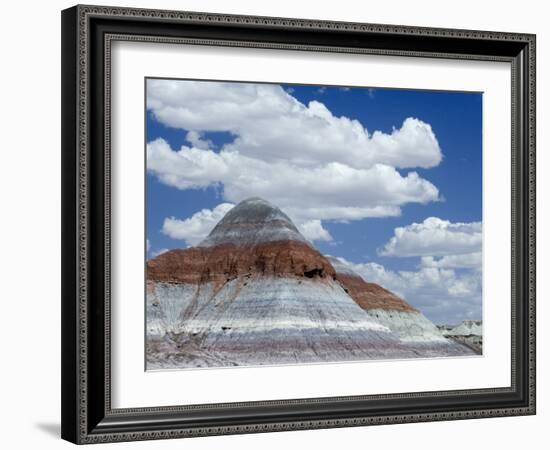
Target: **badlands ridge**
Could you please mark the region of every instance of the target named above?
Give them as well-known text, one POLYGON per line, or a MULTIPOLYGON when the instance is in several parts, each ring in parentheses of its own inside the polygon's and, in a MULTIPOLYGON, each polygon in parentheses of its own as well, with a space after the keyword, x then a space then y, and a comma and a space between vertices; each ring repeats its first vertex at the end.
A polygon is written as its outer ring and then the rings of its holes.
POLYGON ((265 365, 455 356, 476 354, 472 349, 447 337, 419 311, 391 292, 362 278, 337 258, 323 255, 303 237, 287 215, 278 208, 259 198, 252 198, 235 205, 214 228, 205 240, 195 247, 168 251, 147 262, 146 326, 147 338, 147 369, 265 365))

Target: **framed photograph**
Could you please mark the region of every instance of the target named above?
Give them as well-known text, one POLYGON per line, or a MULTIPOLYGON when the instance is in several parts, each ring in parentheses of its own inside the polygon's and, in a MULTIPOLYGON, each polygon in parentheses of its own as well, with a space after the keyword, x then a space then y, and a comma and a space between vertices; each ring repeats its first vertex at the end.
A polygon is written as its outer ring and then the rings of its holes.
POLYGON ((535 35, 91 6, 77 6, 62 11, 62 437, 76 444, 535 414, 535 35))

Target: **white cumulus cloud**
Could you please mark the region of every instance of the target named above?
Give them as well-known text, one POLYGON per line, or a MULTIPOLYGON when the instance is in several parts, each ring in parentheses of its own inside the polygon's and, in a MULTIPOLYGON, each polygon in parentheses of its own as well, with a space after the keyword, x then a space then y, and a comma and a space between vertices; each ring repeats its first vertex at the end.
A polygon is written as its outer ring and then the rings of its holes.
POLYGON ((421 259, 421 266, 424 267, 447 268, 461 268, 480 269, 482 264, 482 252, 475 252, 473 253, 454 255, 449 255, 438 258, 431 256, 423 256, 421 259))
POLYGON ((455 324, 467 319, 481 319, 482 301, 481 303, 482 287, 481 272, 476 270, 458 270, 434 267, 422 267, 418 270, 406 271, 396 271, 390 270, 377 263, 353 263, 343 258, 339 258, 367 281, 376 283, 397 294, 413 305, 433 321, 438 324, 446 323, 455 324))
MULTIPOLYGON (((403 227, 399 227, 394 230, 394 235, 379 252, 381 255, 388 256, 408 257, 413 256, 438 256, 461 255, 480 252, 482 241, 482 222, 460 223, 455 223, 435 217, 426 218, 422 223, 416 223, 403 227)), ((441 264, 451 264, 451 260, 441 260, 441 264)))
POLYGON ((196 245, 206 237, 214 227, 234 205, 227 203, 221 203, 212 210, 204 209, 196 213, 191 217, 182 220, 171 217, 164 220, 162 231, 164 234, 174 239, 184 240, 190 246, 196 245))
POLYGON ((147 170, 165 184, 184 190, 218 187, 227 202, 236 203, 252 196, 260 196, 280 207, 300 222, 311 220, 351 220, 373 217, 395 216, 401 214, 401 206, 410 203, 427 203, 439 200, 438 188, 414 171, 402 172, 403 169, 436 167, 442 159, 441 149, 430 125, 412 116, 390 132, 370 131, 357 120, 343 116, 335 116, 320 100, 303 104, 278 85, 242 83, 200 82, 181 80, 149 80, 147 86, 147 108, 157 120, 167 126, 185 130, 188 144, 174 149, 161 137, 147 144, 147 170), (217 150, 204 135, 209 132, 227 132, 231 139, 217 150))
POLYGON ((425 168, 437 166, 442 158, 440 147, 430 125, 415 118, 407 118, 400 127, 388 134, 377 131, 371 133, 358 121, 344 116, 336 117, 320 101, 312 101, 307 105, 300 102, 280 86, 267 84, 208 82, 181 80, 147 80, 147 107, 160 122, 168 126, 196 132, 213 131, 226 131, 234 134, 237 138, 227 147, 245 156, 258 157, 265 161, 292 161, 297 164, 307 165, 321 161, 338 162, 360 168, 366 168, 378 163, 386 164, 400 168, 421 167, 425 168))
POLYGON ((309 220, 304 222, 298 222, 296 225, 299 230, 305 238, 311 241, 325 241, 327 242, 332 241, 332 237, 328 231, 323 226, 321 220, 309 220))
POLYGON ((410 172, 404 177, 395 168, 382 164, 377 164, 367 169, 359 169, 335 162, 330 162, 307 168, 298 166, 285 161, 269 162, 241 155, 237 152, 224 150, 217 152, 184 146, 174 152, 164 139, 159 138, 147 144, 148 170, 166 184, 182 189, 199 188, 222 185, 224 197, 229 202, 236 203, 252 196, 259 196, 273 203, 298 220, 319 219, 351 220, 369 217, 383 217, 400 215, 400 205, 412 202, 425 203, 438 200, 439 192, 435 186, 414 172, 410 172))
POLYGON ((415 223, 394 229, 394 235, 378 253, 390 257, 418 257, 419 263, 416 270, 391 270, 381 264, 373 262, 365 263, 353 263, 340 258, 367 281, 377 283, 403 297, 436 323, 458 323, 467 319, 480 319, 482 306, 482 222, 455 223, 435 217, 430 217, 419 223, 415 223))
POLYGON ((186 140, 194 147, 202 150, 206 150, 212 148, 213 146, 212 142, 210 140, 206 140, 202 139, 201 133, 191 130, 193 131, 189 131, 186 135, 186 140))

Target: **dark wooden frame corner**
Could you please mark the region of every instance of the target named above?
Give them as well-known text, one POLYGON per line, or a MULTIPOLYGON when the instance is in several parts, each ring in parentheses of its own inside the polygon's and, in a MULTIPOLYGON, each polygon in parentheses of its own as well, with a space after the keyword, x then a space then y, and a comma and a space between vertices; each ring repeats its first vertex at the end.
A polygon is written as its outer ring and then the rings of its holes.
POLYGON ((62 438, 77 443, 88 443, 366 425, 535 414, 535 35, 523 34, 243 16, 78 5, 62 12, 62 438), (110 114, 110 44, 117 40, 252 47, 329 52, 338 52, 499 61, 511 62, 512 69, 512 212, 512 382, 511 387, 411 394, 375 395, 204 405, 127 409, 112 409, 110 398, 110 114))

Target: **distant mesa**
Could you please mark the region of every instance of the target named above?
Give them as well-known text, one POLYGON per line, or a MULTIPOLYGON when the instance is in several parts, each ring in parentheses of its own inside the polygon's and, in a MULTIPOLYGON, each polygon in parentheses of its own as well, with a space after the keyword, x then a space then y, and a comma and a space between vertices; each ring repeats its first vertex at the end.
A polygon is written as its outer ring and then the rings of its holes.
POLYGON ((451 336, 464 336, 473 335, 482 336, 482 322, 479 320, 466 320, 454 327, 453 327, 448 331, 443 334, 451 336))
POLYGON ((482 353, 483 342, 482 321, 478 320, 466 320, 457 325, 443 325, 437 326, 443 335, 474 350, 477 353, 482 353))
POLYGON ((298 230, 289 217, 277 207, 260 198, 251 198, 241 202, 228 212, 197 247, 169 251, 147 261, 147 369, 250 365, 273 365, 318 362, 427 357, 475 354, 472 349, 444 336, 433 323, 405 301, 383 287, 366 281, 339 259, 322 255, 298 230))

